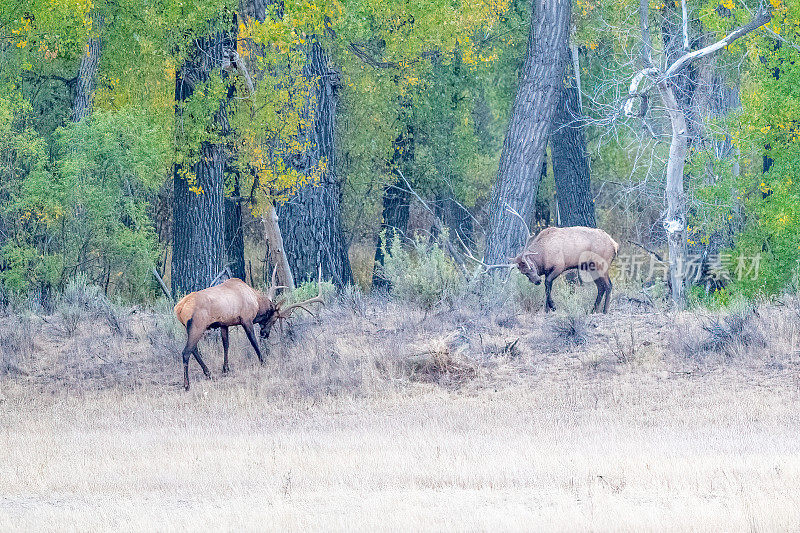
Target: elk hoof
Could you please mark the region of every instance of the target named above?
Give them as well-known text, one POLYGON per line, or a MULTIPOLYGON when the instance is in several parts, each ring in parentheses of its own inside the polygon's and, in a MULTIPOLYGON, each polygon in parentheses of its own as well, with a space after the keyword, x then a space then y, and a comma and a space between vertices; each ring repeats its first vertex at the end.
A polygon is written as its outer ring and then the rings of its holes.
POLYGON ((225 374, 227 374, 230 370, 229 366, 226 364, 227 365, 223 365, 222 369, 222 373, 225 374))

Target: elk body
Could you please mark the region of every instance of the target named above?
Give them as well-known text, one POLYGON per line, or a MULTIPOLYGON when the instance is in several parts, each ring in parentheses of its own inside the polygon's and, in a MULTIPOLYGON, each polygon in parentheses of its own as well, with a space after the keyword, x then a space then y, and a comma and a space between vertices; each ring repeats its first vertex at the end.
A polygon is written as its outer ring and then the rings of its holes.
POLYGON ((305 301, 286 306, 279 302, 275 304, 275 272, 273 272, 272 285, 266 294, 254 289, 238 278, 229 279, 219 285, 191 293, 180 300, 174 308, 177 318, 187 329, 187 342, 182 353, 184 372, 184 388, 189 391, 188 363, 193 354, 207 378, 212 377, 201 357, 197 345, 206 331, 219 328, 221 333, 224 356, 222 372, 228 373, 229 326, 242 326, 261 363, 265 362, 254 333, 254 325, 259 323, 261 338, 267 338, 277 319, 288 318, 295 309, 302 308, 312 303, 322 303, 321 293, 315 297, 305 301))
POLYGON ((578 226, 561 228, 555 227, 546 228, 534 236, 529 237, 525 247, 512 261, 522 274, 535 284, 540 284, 544 277, 546 298, 545 311, 556 310, 551 297, 552 282, 564 272, 571 269, 578 269, 583 280, 590 279, 595 282, 598 292, 593 311, 598 312, 604 299, 602 310, 607 314, 612 286, 608 271, 611 263, 618 252, 619 246, 606 232, 600 229, 578 226))

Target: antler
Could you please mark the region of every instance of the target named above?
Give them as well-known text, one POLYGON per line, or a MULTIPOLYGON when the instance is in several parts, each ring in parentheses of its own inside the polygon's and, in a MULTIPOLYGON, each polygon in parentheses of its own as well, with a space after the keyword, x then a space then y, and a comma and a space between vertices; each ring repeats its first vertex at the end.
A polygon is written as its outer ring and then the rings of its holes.
POLYGON ((271 278, 271 282, 267 292, 267 297, 270 301, 274 302, 275 296, 277 289, 285 289, 285 286, 276 286, 277 281, 276 278, 277 269, 277 265, 274 265, 273 272, 271 278))
POLYGON ((278 318, 288 318, 293 310, 297 308, 300 308, 313 315, 305 306, 315 303, 320 303, 324 305, 321 292, 321 264, 318 269, 318 295, 314 297, 301 302, 292 304, 284 308, 278 310, 278 318))

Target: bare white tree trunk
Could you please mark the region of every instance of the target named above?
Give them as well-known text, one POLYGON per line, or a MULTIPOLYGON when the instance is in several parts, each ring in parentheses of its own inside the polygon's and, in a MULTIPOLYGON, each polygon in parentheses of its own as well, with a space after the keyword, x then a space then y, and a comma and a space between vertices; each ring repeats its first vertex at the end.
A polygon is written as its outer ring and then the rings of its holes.
MULTIPOLYGON (((633 116, 633 106, 635 97, 642 97, 646 91, 639 89, 646 77, 653 82, 666 109, 670 118, 672 129, 672 136, 666 173, 665 195, 667 204, 667 210, 664 226, 668 237, 671 291, 674 304, 679 310, 686 307, 685 271, 686 253, 686 216, 687 210, 683 179, 688 143, 688 134, 685 114, 678 104, 669 80, 683 68, 695 60, 716 53, 737 39, 762 26, 771 20, 771 11, 762 6, 748 23, 729 34, 721 40, 697 50, 683 54, 663 71, 653 65, 651 38, 649 32, 649 3, 645 0, 640 1, 640 18, 642 38, 642 60, 645 67, 633 77, 624 110, 627 115, 633 116)), ((688 46, 688 28, 686 7, 683 1, 683 9, 684 47, 688 46)))
POLYGON ((271 203, 261 217, 264 228, 269 250, 269 262, 277 267, 278 279, 279 284, 291 290, 295 289, 295 284, 286 253, 276 211, 271 203))
POLYGON ((659 94, 668 112, 672 128, 672 136, 666 173, 666 184, 665 193, 667 205, 667 212, 664 224, 668 238, 671 292, 673 301, 678 309, 684 309, 686 304, 685 281, 684 271, 686 256, 686 202, 683 177, 688 144, 687 124, 683 112, 678 105, 673 90, 666 81, 662 79, 656 84, 659 94))

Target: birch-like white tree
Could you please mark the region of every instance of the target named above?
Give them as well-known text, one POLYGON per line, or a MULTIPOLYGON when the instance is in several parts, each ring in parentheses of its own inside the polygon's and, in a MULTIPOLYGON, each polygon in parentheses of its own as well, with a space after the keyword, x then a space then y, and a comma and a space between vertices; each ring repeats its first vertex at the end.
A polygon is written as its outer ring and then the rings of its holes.
POLYGON ((671 126, 671 138, 666 167, 666 184, 665 188, 666 212, 663 222, 669 249, 669 272, 672 300, 678 309, 686 306, 686 287, 687 203, 684 185, 684 168, 686 163, 690 133, 686 118, 688 113, 676 96, 676 81, 681 72, 694 62, 717 53, 738 39, 768 23, 771 19, 771 11, 763 4, 755 11, 748 22, 715 42, 695 50, 691 50, 690 27, 686 0, 681 1, 682 23, 681 27, 682 51, 677 54, 664 53, 661 61, 656 62, 650 31, 650 4, 648 0, 641 0, 639 14, 641 37, 641 69, 632 78, 624 107, 626 116, 645 115, 650 92, 656 93, 668 115, 671 126), (637 99, 641 105, 635 110, 637 99))

